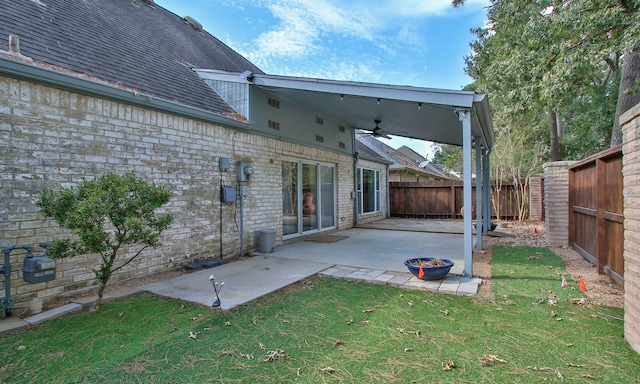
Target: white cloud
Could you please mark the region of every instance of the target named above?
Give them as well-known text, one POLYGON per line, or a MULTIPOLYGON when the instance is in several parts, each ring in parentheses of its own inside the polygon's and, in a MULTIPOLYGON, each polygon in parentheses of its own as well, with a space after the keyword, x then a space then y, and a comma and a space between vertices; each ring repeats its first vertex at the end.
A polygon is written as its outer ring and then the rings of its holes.
POLYGON ((303 66, 302 70, 298 70, 288 73, 290 76, 296 76, 318 78, 349 81, 359 81, 376 83, 380 81, 381 76, 379 71, 375 69, 375 65, 369 65, 365 62, 346 60, 336 60, 328 60, 326 64, 321 66, 313 65, 313 63, 303 66))
POLYGON ((393 138, 391 139, 379 138, 377 139, 395 149, 397 149, 404 145, 414 150, 415 152, 431 161, 435 153, 435 145, 433 142, 425 141, 417 139, 412 139, 396 136, 389 136, 393 138))
MULTIPOLYGON (((352 0, 347 2, 342 0, 245 0, 270 14, 271 19, 266 15, 260 24, 269 28, 249 42, 245 42, 241 45, 231 44, 234 48, 267 73, 376 82, 382 77, 378 72, 386 65, 386 76, 393 76, 393 60, 404 60, 408 57, 418 60, 430 51, 429 37, 424 35, 424 28, 431 18, 447 14, 477 12, 480 7, 489 4, 489 0, 468 0, 462 8, 454 9, 450 0, 381 0, 374 2, 367 0, 352 0), (363 46, 370 55, 366 58, 352 52, 361 51, 363 46), (342 52, 336 52, 339 46, 342 52)), ((228 0, 238 5, 241 1, 228 0)))
POLYGON ((278 22, 275 26, 255 39, 252 51, 249 55, 249 59, 259 63, 269 57, 302 57, 319 51, 321 47, 318 41, 334 34, 352 38, 372 39, 369 25, 362 16, 364 14, 354 14, 350 10, 333 4, 329 1, 323 0, 272 0, 259 3, 269 10, 278 22))

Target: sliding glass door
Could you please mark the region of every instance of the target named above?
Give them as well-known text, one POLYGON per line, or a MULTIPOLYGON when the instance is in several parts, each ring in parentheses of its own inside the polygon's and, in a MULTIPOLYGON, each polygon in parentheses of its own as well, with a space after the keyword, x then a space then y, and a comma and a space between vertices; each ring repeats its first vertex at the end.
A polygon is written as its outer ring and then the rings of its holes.
POLYGON ((292 159, 283 160, 282 167, 283 229, 283 237, 293 237, 306 233, 328 229, 335 227, 335 213, 336 209, 335 192, 335 165, 324 164, 292 159))

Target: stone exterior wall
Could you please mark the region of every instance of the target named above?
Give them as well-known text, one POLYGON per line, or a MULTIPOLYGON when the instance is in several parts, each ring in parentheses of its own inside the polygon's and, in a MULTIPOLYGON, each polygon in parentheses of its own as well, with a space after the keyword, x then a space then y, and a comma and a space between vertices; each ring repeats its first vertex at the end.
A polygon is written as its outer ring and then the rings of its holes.
POLYGON ((546 231, 548 240, 550 246, 569 246, 569 186, 568 167, 576 162, 560 161, 556 162, 547 163, 543 165, 544 179, 544 194, 545 216, 546 231))
MULTIPOLYGON (((177 268, 186 263, 207 258, 223 257, 237 254, 240 244, 238 203, 223 206, 220 202, 220 185, 236 186, 235 164, 239 161, 251 162, 255 171, 249 184, 249 195, 244 202, 244 242, 247 252, 259 248, 259 229, 276 228, 278 243, 282 235, 282 206, 281 157, 286 156, 335 164, 338 199, 337 229, 353 227, 353 160, 351 156, 303 146, 186 118, 8 78, 0 78, 0 218, 1 247, 25 244, 34 245, 51 240, 62 233, 59 228, 40 214, 35 203, 44 187, 55 190, 76 185, 85 178, 93 178, 109 172, 120 173, 131 171, 150 182, 165 186, 173 192, 172 201, 161 209, 175 216, 174 225, 164 234, 161 248, 144 252, 139 259, 113 277, 114 281, 177 268), (231 159, 232 170, 221 173, 217 162, 221 156, 231 159)), ((22 278, 23 252, 11 252, 11 292, 16 303, 23 303, 37 297, 45 301, 59 295, 95 287, 93 268, 97 265, 97 257, 87 256, 58 260, 56 279, 48 283, 26 284, 22 278)))
POLYGON ((623 128, 623 194, 624 224, 624 263, 625 267, 624 274, 624 304, 625 314, 624 318, 625 340, 640 354, 640 103, 620 117, 620 123, 623 128))

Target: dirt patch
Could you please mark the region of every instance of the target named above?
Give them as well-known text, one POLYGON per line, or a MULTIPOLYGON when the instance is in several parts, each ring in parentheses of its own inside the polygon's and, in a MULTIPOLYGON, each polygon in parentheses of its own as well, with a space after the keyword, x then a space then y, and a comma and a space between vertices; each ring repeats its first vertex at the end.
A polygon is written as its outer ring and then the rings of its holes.
MULTIPOLYGON (((474 252, 473 270, 475 274, 482 278, 483 282, 478 291, 480 296, 491 296, 491 269, 492 251, 494 246, 529 247, 549 247, 546 235, 546 230, 544 222, 506 222, 506 228, 502 222, 495 231, 515 236, 511 237, 485 237, 483 245, 485 249, 480 252, 474 252)), ((578 280, 582 277, 587 288, 585 295, 593 302, 601 305, 622 308, 624 304, 624 290, 605 274, 598 274, 597 268, 573 249, 566 247, 550 247, 550 249, 561 257, 572 280, 577 284, 578 280)))
MULTIPOLYGON (((105 295, 123 288, 133 288, 142 286, 159 281, 173 278, 189 272, 182 269, 177 270, 167 271, 122 281, 107 284, 105 291, 105 295)), ((43 303, 43 311, 53 309, 67 304, 82 298, 94 296, 97 296, 97 285, 80 293, 75 293, 68 295, 62 295, 55 299, 43 303)), ((29 316, 25 308, 24 316, 29 316)))

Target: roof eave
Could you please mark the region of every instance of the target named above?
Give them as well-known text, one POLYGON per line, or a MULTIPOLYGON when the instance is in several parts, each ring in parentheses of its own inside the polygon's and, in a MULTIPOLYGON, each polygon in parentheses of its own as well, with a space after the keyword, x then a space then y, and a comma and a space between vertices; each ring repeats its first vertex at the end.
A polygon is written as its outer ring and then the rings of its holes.
POLYGON ((0 75, 23 80, 27 80, 49 86, 96 97, 104 98, 140 107, 146 109, 151 109, 195 119, 211 123, 244 130, 251 130, 253 125, 251 122, 245 122, 208 111, 190 106, 169 101, 146 94, 140 93, 135 90, 125 89, 97 81, 43 67, 37 65, 15 60, 0 56, 0 75))

